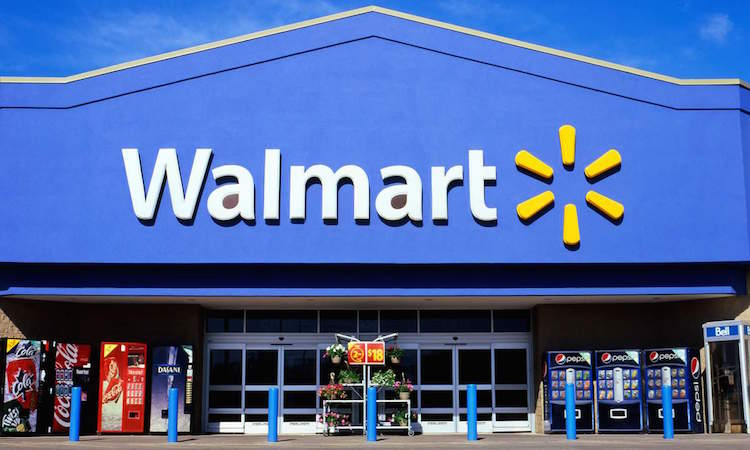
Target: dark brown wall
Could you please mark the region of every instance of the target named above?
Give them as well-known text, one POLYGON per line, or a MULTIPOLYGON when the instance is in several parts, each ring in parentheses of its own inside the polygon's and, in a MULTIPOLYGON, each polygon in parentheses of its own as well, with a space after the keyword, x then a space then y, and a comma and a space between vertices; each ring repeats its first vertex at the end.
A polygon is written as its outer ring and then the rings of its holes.
MULTIPOLYGON (((65 342, 93 344, 95 355, 99 354, 99 344, 103 341, 125 341, 144 342, 150 347, 162 345, 192 345, 194 350, 193 415, 193 430, 200 430, 200 419, 202 415, 203 317, 203 308, 195 305, 167 304, 96 304, 2 298, 0 302, 0 337, 11 337, 55 340, 65 342)), ((88 413, 96 415, 96 407, 89 407, 88 413)))
POLYGON ((748 319, 750 315, 750 297, 727 297, 702 300, 690 300, 677 302, 645 303, 541 305, 536 306, 533 311, 535 360, 534 361, 537 431, 543 432, 543 416, 542 396, 540 391, 543 372, 544 352, 558 350, 581 350, 636 349, 670 347, 703 347, 702 323, 715 320, 748 319))

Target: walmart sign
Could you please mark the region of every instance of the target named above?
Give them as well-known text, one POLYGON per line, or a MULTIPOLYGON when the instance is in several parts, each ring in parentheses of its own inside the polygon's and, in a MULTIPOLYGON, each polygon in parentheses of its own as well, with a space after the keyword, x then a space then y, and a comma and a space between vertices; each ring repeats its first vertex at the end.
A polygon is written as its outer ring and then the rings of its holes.
MULTIPOLYGON (((213 152, 212 148, 199 148, 195 150, 187 186, 184 190, 175 148, 160 148, 146 190, 138 148, 122 148, 122 154, 133 210, 138 219, 146 221, 154 220, 165 181, 168 186, 173 213, 178 219, 189 220, 195 216, 213 152)), ((370 178, 363 168, 352 163, 334 169, 322 164, 309 166, 291 165, 289 172, 289 220, 306 220, 307 189, 310 183, 320 182, 322 190, 322 220, 338 221, 338 189, 343 182, 353 185, 354 221, 367 221, 370 217, 370 178)), ((242 165, 222 165, 212 169, 211 174, 217 185, 209 195, 207 205, 209 215, 217 221, 256 220, 255 176, 242 165)), ((375 197, 375 208, 379 217, 386 221, 423 221, 423 181, 415 168, 404 165, 392 165, 381 168, 379 176, 384 184, 375 197)), ((484 164, 484 150, 469 150, 467 175, 471 214, 478 222, 497 223, 498 209, 486 203, 485 196, 486 185, 497 181, 497 167, 484 164)), ((465 173, 463 164, 450 167, 434 166, 430 168, 431 218, 435 222, 448 220, 448 191, 453 183, 464 181, 465 173)), ((280 219, 281 175, 281 149, 266 149, 263 178, 263 220, 276 221, 280 219)), ((517 214, 520 220, 529 221, 548 210, 554 201, 554 192, 547 190, 517 204, 517 214)), ((617 150, 611 149, 586 167, 584 172, 589 181, 597 181, 620 167, 621 157, 617 150)), ((519 170, 544 180, 552 180, 554 169, 526 150, 516 153, 515 162, 519 170)), ((622 204, 591 189, 584 197, 588 203, 614 221, 621 220, 625 211, 622 204)), ((566 246, 574 247, 581 243, 576 204, 569 203, 564 206, 563 241, 566 246)), ((575 127, 564 124, 558 131, 563 165, 572 167, 575 161, 575 127)))

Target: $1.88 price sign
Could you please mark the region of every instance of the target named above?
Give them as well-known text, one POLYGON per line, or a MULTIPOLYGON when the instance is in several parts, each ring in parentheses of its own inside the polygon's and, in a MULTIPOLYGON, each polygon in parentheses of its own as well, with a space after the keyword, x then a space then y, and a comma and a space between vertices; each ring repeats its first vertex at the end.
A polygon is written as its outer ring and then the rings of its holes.
POLYGON ((385 342, 350 342, 348 345, 348 363, 351 365, 381 365, 385 364, 385 342))

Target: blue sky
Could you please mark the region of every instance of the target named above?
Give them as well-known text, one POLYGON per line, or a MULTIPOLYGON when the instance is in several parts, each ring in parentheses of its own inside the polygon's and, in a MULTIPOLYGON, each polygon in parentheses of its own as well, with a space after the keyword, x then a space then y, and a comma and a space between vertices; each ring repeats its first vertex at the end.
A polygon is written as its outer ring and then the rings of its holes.
POLYGON ((472 1, 466 0, 396 1, 384 0, 377 2, 320 0, 186 1, 15 1, 0 1, 0 75, 33 76, 65 76, 139 58, 367 5, 373 4, 547 46, 682 78, 737 77, 750 81, 750 9, 747 1, 544 1, 472 1))

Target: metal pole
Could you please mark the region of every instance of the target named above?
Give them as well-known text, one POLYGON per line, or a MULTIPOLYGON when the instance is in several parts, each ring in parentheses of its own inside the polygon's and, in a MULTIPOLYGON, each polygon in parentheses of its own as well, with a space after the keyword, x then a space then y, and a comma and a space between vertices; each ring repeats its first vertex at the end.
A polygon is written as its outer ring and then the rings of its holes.
POLYGON ((745 327, 743 323, 737 325, 739 337, 740 371, 741 382, 739 384, 741 391, 741 400, 743 404, 743 411, 746 433, 750 433, 750 397, 748 394, 748 372, 746 358, 747 360, 745 333, 745 327))
POLYGON ((279 387, 269 387, 268 414, 268 431, 267 442, 278 442, 278 415, 279 387))
POLYGON ((373 442, 377 440, 377 432, 376 428, 377 414, 377 389, 372 386, 367 388, 367 422, 366 427, 367 441, 371 441, 373 442))
POLYGON ((467 437, 469 441, 477 441, 477 388, 476 384, 469 384, 467 387, 467 437))
POLYGON ((672 397, 672 392, 671 367, 663 367, 661 376, 662 386, 662 407, 663 425, 664 439, 670 440, 674 439, 673 412, 672 397))
POLYGON ((71 400, 71 411, 69 433, 69 441, 75 442, 79 441, 80 431, 81 400, 82 394, 81 387, 72 387, 71 400))
POLYGON ((705 401, 704 406, 708 420, 706 424, 706 428, 704 431, 707 433, 712 433, 712 428, 714 420, 713 413, 712 384, 710 347, 709 342, 705 340, 705 327, 704 329, 704 341, 705 363, 704 367, 705 371, 705 401))
POLYGON ((566 434, 568 440, 576 440, 576 428, 575 393, 575 370, 571 368, 566 370, 566 383, 565 392, 566 398, 565 402, 566 420, 566 434))
POLYGON ((168 394, 168 418, 167 435, 169 443, 174 443, 178 441, 178 400, 179 390, 175 387, 170 387, 168 394))

